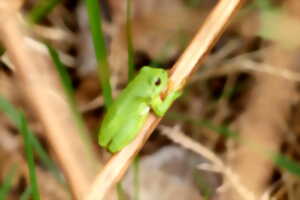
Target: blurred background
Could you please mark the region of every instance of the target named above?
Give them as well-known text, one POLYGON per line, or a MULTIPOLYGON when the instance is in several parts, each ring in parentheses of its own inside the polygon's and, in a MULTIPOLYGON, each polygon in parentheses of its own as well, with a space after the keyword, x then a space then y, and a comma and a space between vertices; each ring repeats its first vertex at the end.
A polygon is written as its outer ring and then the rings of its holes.
MULTIPOLYGON (((242 199, 264 199, 293 200, 300 199, 300 150, 299 146, 300 138, 300 100, 299 85, 300 75, 300 2, 296 0, 254 0, 246 1, 204 62, 192 76, 187 84, 182 97, 177 100, 143 148, 126 175, 118 185, 116 190, 110 191, 110 199, 160 200, 213 199, 227 200, 242 199)), ((172 67, 218 1, 214 0, 106 0, 93 1, 100 5, 103 36, 101 42, 105 44, 110 73, 105 75, 97 69, 103 54, 95 52, 93 44, 95 40, 90 32, 91 22, 86 5, 88 1, 70 0, 25 0, 17 16, 26 37, 26 50, 36 52, 29 60, 43 60, 49 69, 39 74, 29 71, 27 73, 41 78, 37 85, 52 76, 60 80, 59 85, 51 84, 55 88, 63 88, 71 107, 70 112, 74 119, 61 122, 70 126, 77 124, 75 128, 81 135, 68 136, 56 139, 62 144, 70 142, 75 157, 78 152, 86 151, 97 167, 90 171, 90 181, 110 157, 109 153, 97 145, 97 134, 105 109, 105 99, 103 95, 105 79, 109 77, 114 98, 128 83, 128 70, 131 65, 137 70, 146 65, 168 69, 172 67), (85 148, 78 148, 76 140, 85 142, 85 148)), ((68 152, 55 146, 55 136, 50 136, 41 111, 37 111, 29 100, 24 97, 24 92, 18 83, 17 69, 7 54, 5 42, 1 43, 0 72, 0 134, 0 199, 38 199, 33 183, 32 174, 36 173, 40 199, 55 200, 72 199, 73 186, 65 172, 74 173, 58 157, 68 152)), ((51 102, 42 108, 58 110, 57 116, 64 115, 64 110, 56 109, 51 102)), ((87 157, 78 155, 78 166, 86 162, 87 157)), ((7 40, 4 36, 0 34, 1 41, 7 40)), ((53 96, 60 94, 53 90, 53 96)), ((48 88, 40 88, 44 93, 48 88)), ((73 132, 66 128, 65 132, 73 132)))

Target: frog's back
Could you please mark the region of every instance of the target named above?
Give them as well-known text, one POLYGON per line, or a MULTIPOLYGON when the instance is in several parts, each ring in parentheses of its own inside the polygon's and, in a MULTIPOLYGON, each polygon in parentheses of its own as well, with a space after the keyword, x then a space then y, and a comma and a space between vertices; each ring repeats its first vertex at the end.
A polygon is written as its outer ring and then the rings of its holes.
POLYGON ((99 145, 106 147, 111 141, 116 134, 124 134, 122 132, 132 132, 139 128, 139 124, 143 121, 143 117, 147 115, 150 109, 147 103, 147 100, 143 93, 136 92, 142 90, 135 90, 133 91, 127 90, 131 88, 129 87, 124 90, 121 93, 109 108, 104 118, 100 129, 99 140, 99 145))

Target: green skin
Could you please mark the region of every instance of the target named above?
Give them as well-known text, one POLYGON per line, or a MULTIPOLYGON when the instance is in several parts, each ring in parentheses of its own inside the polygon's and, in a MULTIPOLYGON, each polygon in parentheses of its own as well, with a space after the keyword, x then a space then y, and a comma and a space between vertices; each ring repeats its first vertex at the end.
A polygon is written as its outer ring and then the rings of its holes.
POLYGON ((114 153, 119 151, 131 142, 132 142, 142 127, 151 109, 157 116, 162 117, 175 100, 181 95, 181 91, 172 91, 162 101, 160 94, 168 87, 168 74, 166 70, 148 67, 143 67, 137 75, 121 93, 108 109, 107 113, 104 117, 99 133, 99 137, 98 139, 100 146, 107 148, 110 152, 114 153))

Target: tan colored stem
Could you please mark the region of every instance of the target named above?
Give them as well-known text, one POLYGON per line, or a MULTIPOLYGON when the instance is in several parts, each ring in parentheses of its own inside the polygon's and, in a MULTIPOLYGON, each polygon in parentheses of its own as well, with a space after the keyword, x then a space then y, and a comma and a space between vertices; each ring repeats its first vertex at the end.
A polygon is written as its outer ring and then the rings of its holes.
MULTIPOLYGON (((286 130, 286 121, 290 113, 291 102, 296 96, 295 84, 294 82, 281 77, 263 73, 256 73, 256 84, 252 91, 247 107, 244 112, 239 118, 236 123, 240 137, 243 142, 239 144, 233 153, 233 157, 229 163, 230 166, 240 178, 241 184, 253 193, 257 200, 266 191, 275 166, 273 162, 266 155, 265 151, 280 152, 283 135, 286 130), (253 145, 246 145, 248 144, 255 144, 253 145)), ((269 49, 266 50, 265 64, 273 66, 274 70, 279 69, 293 70, 294 66, 294 60, 296 56, 295 52, 291 51, 285 50, 276 45, 272 45, 269 49)), ((232 188, 222 195, 222 199, 228 199, 237 200, 242 198, 232 188)))
MULTIPOLYGON (((226 26, 237 11, 240 6, 241 6, 242 0, 221 0, 216 6, 207 19, 191 43, 177 62, 172 69, 169 90, 176 89, 183 87, 187 80, 196 69, 196 64, 201 62, 223 32, 226 26)), ((151 113, 144 126, 134 141, 120 152, 112 157, 101 172, 96 178, 89 193, 86 198, 86 200, 99 200, 104 199, 105 196, 115 183, 119 181, 126 171, 131 162, 158 124, 162 120, 151 113)))
POLYGON ((0 0, 0 22, 1 20, 0 35, 1 39, 6 49, 10 59, 15 66, 15 72, 16 80, 28 101, 36 112, 38 118, 42 123, 46 130, 46 135, 52 148, 56 155, 67 178, 76 199, 82 199, 84 195, 87 191, 95 174, 96 157, 90 156, 92 154, 87 154, 87 147, 79 136, 80 134, 69 105, 61 88, 56 74, 53 67, 47 57, 43 57, 26 46, 25 39, 25 35, 17 17, 18 10, 9 10, 15 8, 9 5, 9 4, 17 1, 8 1, 0 0))

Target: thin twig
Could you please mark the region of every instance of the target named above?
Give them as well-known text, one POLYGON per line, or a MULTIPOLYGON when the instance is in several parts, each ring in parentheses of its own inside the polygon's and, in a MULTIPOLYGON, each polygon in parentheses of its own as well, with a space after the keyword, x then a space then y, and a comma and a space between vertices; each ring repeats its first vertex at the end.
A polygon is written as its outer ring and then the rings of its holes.
POLYGON ((265 73, 271 75, 272 75, 286 79, 290 81, 300 82, 300 73, 287 69, 274 69, 273 65, 263 63, 259 63, 252 60, 248 58, 234 58, 234 59, 226 62, 216 68, 212 68, 205 70, 203 73, 195 75, 191 81, 192 82, 199 81, 203 81, 208 79, 211 78, 228 75, 234 73, 238 73, 247 72, 249 73, 254 72, 258 72, 265 73), (259 67, 256 66, 259 65, 259 67))
MULTIPOLYGON (((254 195, 248 189, 243 186, 239 180, 239 178, 230 168, 226 166, 220 158, 211 151, 201 144, 194 141, 181 132, 179 127, 177 125, 173 128, 163 126, 159 128, 162 130, 162 134, 166 136, 174 142, 179 144, 187 149, 188 149, 208 159, 211 163, 211 164, 204 166, 208 166, 206 170, 215 169, 213 170, 223 174, 234 188, 241 196, 245 200, 255 200, 254 195)), ((203 169, 202 165, 200 168, 203 169)))
MULTIPOLYGON (((171 72, 170 83, 168 91, 182 88, 185 84, 187 80, 196 69, 196 64, 202 61, 218 39, 231 19, 237 12, 243 1, 244 0, 221 0, 216 6, 207 19, 191 43, 173 67, 171 72)), ((95 200, 104 199, 105 196, 115 183, 119 181, 126 171, 135 156, 145 143, 152 132, 161 120, 162 119, 152 114, 150 114, 142 129, 134 141, 117 154, 112 157, 96 178, 85 200, 95 200)))

